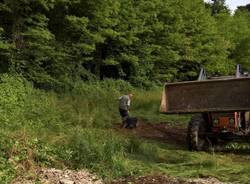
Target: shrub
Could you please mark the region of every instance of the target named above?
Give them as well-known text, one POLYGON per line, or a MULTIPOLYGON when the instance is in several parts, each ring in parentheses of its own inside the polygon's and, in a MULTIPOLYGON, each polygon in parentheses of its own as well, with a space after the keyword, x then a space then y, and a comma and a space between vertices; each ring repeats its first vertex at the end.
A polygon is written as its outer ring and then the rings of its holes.
POLYGON ((0 76, 0 116, 1 126, 5 127, 8 126, 16 127, 18 124, 22 123, 24 108, 25 105, 27 100, 28 99, 32 89, 32 86, 19 76, 10 76, 6 74, 4 74, 0 76))

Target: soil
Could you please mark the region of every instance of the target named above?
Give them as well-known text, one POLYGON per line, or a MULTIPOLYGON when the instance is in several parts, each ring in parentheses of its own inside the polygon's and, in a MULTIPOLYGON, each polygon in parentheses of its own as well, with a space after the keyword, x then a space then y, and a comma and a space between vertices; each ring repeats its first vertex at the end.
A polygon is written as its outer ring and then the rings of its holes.
POLYGON ((216 179, 211 177, 207 178, 191 179, 186 181, 175 179, 177 178, 172 178, 162 175, 156 175, 152 176, 146 176, 134 178, 130 178, 122 180, 118 180, 111 183, 112 184, 225 184, 216 179))
POLYGON ((112 184, 181 184, 178 180, 171 178, 169 178, 165 176, 159 176, 161 175, 157 176, 158 175, 154 176, 147 176, 135 178, 130 178, 122 180, 118 180, 111 183, 112 184))
POLYGON ((32 177, 22 178, 17 178, 14 182, 13 180, 12 184, 35 184, 38 177, 41 184, 103 184, 102 180, 100 179, 96 176, 90 173, 86 170, 81 170, 77 171, 71 170, 61 170, 52 168, 48 169, 44 168, 40 168, 36 169, 35 174, 37 178, 32 177))
POLYGON ((157 123, 150 123, 140 120, 139 119, 137 128, 132 129, 120 128, 120 125, 117 124, 115 127, 116 131, 120 132, 124 134, 131 134, 141 138, 152 140, 156 140, 157 141, 174 145, 180 148, 186 149, 186 128, 179 126, 174 125, 174 126, 170 123, 165 122, 157 123))

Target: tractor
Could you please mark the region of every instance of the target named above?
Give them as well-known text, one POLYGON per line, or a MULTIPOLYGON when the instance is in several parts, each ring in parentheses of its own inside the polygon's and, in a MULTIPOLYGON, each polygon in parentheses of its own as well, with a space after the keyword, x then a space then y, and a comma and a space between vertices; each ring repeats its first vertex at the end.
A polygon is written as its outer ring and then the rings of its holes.
POLYGON ((189 113, 194 114, 188 125, 187 132, 187 142, 189 150, 199 151, 206 150, 210 147, 217 144, 218 140, 231 141, 243 141, 250 142, 250 112, 250 78, 247 73, 241 74, 240 69, 240 65, 237 65, 236 69, 236 73, 234 76, 212 77, 207 77, 205 70, 201 69, 200 74, 197 81, 180 82, 172 83, 165 83, 164 90, 162 96, 160 111, 166 114, 176 114, 189 113))

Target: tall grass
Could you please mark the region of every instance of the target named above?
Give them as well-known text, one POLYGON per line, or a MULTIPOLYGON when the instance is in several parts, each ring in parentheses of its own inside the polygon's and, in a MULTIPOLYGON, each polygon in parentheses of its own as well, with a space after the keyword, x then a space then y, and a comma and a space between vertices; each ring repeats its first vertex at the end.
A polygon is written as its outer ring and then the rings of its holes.
POLYGON ((226 181, 238 181, 242 183, 248 183, 250 157, 245 155, 243 160, 236 155, 213 154, 189 152, 183 148, 183 150, 167 144, 162 144, 152 141, 146 141, 137 137, 121 135, 112 128, 114 123, 120 122, 120 118, 117 110, 118 98, 121 94, 127 93, 132 91, 135 95, 132 104, 132 114, 140 117, 152 122, 186 122, 189 117, 169 116, 160 115, 158 112, 160 102, 161 90, 157 89, 146 91, 135 89, 129 84, 123 81, 119 81, 107 80, 102 82, 88 83, 77 82, 70 93, 58 94, 50 92, 34 89, 31 84, 19 77, 14 77, 5 75, 0 77, 0 121, 1 119, 0 128, 0 183, 10 183, 16 176, 24 176, 31 173, 37 166, 62 168, 66 167, 74 169, 87 168, 96 173, 107 181, 117 178, 137 175, 141 175, 147 173, 165 173, 173 176, 182 177, 196 177, 202 175, 214 176, 226 181))
POLYGON ((190 115, 168 115, 160 113, 159 109, 160 109, 161 100, 162 94, 162 88, 158 87, 148 91, 138 89, 134 91, 134 96, 131 113, 136 116, 147 121, 152 123, 163 122, 173 123, 176 124, 186 126, 186 124, 189 120, 190 119, 190 115))

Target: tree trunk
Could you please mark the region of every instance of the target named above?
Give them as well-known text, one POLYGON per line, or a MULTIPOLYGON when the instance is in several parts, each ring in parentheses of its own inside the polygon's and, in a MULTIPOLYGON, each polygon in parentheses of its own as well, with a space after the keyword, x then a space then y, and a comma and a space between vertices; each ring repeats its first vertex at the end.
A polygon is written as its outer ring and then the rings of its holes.
POLYGON ((102 44, 101 46, 100 44, 96 46, 96 50, 94 58, 94 73, 99 80, 101 76, 100 75, 101 66, 103 61, 103 55, 102 48, 103 50, 102 44))
POLYGON ((23 35, 22 36, 23 29, 23 25, 24 27, 22 19, 17 13, 14 13, 13 16, 12 34, 12 38, 13 42, 15 45, 16 49, 21 49, 25 47, 23 35))

